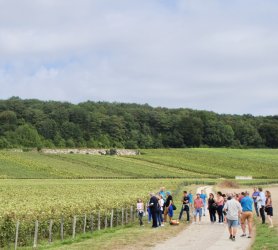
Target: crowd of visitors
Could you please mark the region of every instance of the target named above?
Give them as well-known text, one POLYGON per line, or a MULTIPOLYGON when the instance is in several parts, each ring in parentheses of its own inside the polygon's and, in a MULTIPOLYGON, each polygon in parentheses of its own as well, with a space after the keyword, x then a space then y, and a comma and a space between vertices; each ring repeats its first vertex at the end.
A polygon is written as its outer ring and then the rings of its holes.
MULTIPOLYGON (((191 215, 193 215, 193 224, 200 224, 202 220, 202 216, 206 216, 206 211, 209 211, 210 221, 213 224, 220 224, 227 223, 231 241, 235 241, 237 229, 241 225, 242 233, 241 237, 252 238, 252 226, 254 214, 261 218, 262 223, 265 224, 267 215, 269 227, 273 227, 272 217, 273 213, 271 194, 269 190, 264 192, 262 188, 254 188, 254 191, 251 197, 248 191, 237 193, 228 193, 224 194, 219 191, 216 194, 210 193, 208 197, 204 189, 194 197, 192 191, 183 191, 183 195, 181 201, 181 209, 177 221, 182 220, 183 213, 186 212, 186 223, 190 223, 191 219, 191 215)), ((170 191, 166 191, 163 186, 157 194, 150 193, 150 199, 146 206, 148 215, 148 223, 152 223, 152 227, 156 228, 160 226, 164 226, 164 224, 168 218, 170 223, 173 222, 174 211, 176 208, 170 191)), ((140 225, 144 226, 142 219, 145 213, 143 200, 138 199, 137 204, 137 211, 140 225)))

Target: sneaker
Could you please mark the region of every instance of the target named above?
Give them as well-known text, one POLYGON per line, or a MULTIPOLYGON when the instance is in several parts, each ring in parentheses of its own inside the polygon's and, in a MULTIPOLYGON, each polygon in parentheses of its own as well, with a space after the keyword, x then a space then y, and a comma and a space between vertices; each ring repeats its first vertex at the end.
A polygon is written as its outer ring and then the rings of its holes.
POLYGON ((160 225, 163 227, 164 225, 165 224, 160 225))
POLYGON ((246 234, 243 234, 239 237, 246 237, 246 234))
POLYGON ((196 222, 192 222, 192 224, 196 224, 196 222))
POLYGON ((234 236, 230 235, 229 239, 232 239, 233 237, 234 236))
POLYGON ((269 228, 273 228, 273 225, 270 225, 269 228))
POLYGON ((232 241, 235 241, 235 236, 233 236, 232 239, 232 241))
POLYGON ((250 235, 246 238, 252 238, 250 235))

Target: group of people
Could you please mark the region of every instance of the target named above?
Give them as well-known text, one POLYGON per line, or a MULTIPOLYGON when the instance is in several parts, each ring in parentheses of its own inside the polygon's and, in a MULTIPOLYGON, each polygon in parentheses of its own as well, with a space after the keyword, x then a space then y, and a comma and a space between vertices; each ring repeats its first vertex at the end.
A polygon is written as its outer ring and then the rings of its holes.
MULTIPOLYGON (((160 226, 164 226, 164 222, 167 222, 167 217, 169 217, 169 221, 171 221, 173 217, 174 213, 174 211, 176 208, 173 202, 173 198, 170 191, 165 191, 164 187, 163 186, 157 194, 153 193, 150 193, 150 199, 147 205, 148 219, 149 224, 152 220, 152 228, 156 228, 160 226)), ((138 199, 137 202, 137 209, 139 221, 140 225, 143 226, 143 218, 142 220, 144 213, 144 204, 142 200, 143 199, 138 199)))
MULTIPOLYGON (((208 198, 204 190, 203 190, 194 197, 191 189, 189 192, 185 191, 183 193, 181 210, 180 211, 178 221, 181 220, 184 212, 186 213, 186 222, 189 224, 191 211, 194 217, 193 224, 197 223, 197 217, 199 225, 201 222, 202 216, 206 216, 206 210, 208 210, 211 223, 216 223, 220 224, 227 223, 230 235, 230 239, 234 242, 238 226, 241 225, 242 233, 241 237, 246 237, 251 238, 252 236, 253 210, 255 210, 257 216, 261 218, 263 224, 265 224, 267 215, 269 227, 273 227, 272 217, 273 213, 272 200, 270 191, 266 191, 264 192, 262 188, 254 188, 254 191, 251 197, 248 191, 237 193, 230 193, 224 194, 219 191, 216 194, 210 193, 208 198), (246 233, 246 223, 248 226, 248 237, 246 233)), ((152 221, 152 227, 164 226, 164 222, 167 222, 167 217, 169 217, 169 221, 172 221, 174 211, 176 207, 173 202, 173 198, 170 191, 166 192, 163 186, 157 194, 151 193, 149 203, 147 204, 148 218, 148 222, 152 221)), ((137 204, 138 217, 140 222, 140 225, 143 226, 144 205, 141 199, 138 199, 137 204)))

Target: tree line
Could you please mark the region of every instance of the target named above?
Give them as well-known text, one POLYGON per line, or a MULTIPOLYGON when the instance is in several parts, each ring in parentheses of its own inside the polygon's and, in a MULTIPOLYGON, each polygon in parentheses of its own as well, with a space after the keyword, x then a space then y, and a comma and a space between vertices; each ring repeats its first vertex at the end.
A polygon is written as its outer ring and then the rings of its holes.
POLYGON ((100 102, 89 101, 77 104, 72 104, 68 102, 44 101, 33 99, 24 100, 16 97, 5 100, 0 100, 0 148, 37 147, 61 148, 68 147, 111 148, 160 148, 209 147, 260 148, 278 148, 278 116, 253 116, 249 114, 243 115, 218 114, 213 112, 188 109, 184 108, 172 109, 159 107, 155 108, 148 105, 100 102))

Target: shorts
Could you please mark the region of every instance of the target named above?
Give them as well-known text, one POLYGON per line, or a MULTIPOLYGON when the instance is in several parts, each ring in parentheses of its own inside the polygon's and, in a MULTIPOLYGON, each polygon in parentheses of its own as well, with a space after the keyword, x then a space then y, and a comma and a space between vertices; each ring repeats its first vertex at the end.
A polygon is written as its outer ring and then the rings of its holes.
POLYGON ((173 208, 171 204, 168 208, 168 215, 169 217, 173 217, 173 208))
POLYGON ((198 213, 201 218, 202 214, 202 208, 195 208, 194 215, 195 216, 197 216, 198 213))
POLYGON ((227 219, 227 223, 229 228, 232 228, 240 226, 239 225, 238 220, 231 220, 227 219))
POLYGON ((265 210, 266 214, 270 216, 273 216, 273 208, 271 207, 266 207, 265 210))
POLYGON ((247 212, 242 212, 241 219, 241 224, 244 224, 246 220, 250 223, 254 222, 253 221, 253 213, 250 211, 245 211, 247 212))

